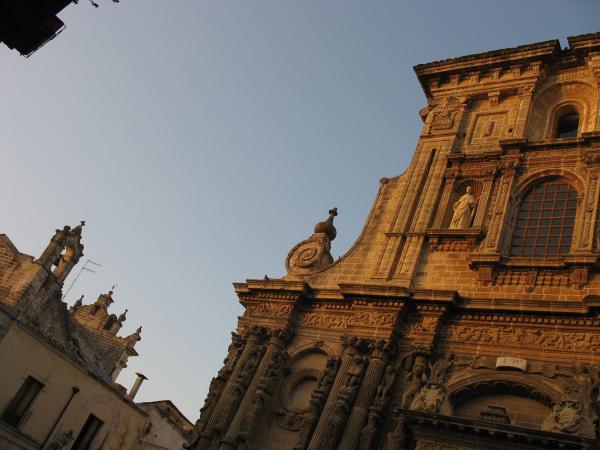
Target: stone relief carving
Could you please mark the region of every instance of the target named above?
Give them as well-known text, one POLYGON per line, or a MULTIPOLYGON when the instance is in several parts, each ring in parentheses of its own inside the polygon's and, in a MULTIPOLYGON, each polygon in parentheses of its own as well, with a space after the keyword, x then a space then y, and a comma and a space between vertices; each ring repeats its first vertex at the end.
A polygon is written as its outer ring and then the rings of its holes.
POLYGON ((307 275, 324 269, 332 265, 334 261, 330 253, 331 245, 331 241, 335 239, 336 235, 336 230, 333 224, 334 217, 337 216, 337 208, 333 208, 329 213, 328 219, 315 225, 314 234, 308 239, 295 246, 289 253, 286 259, 285 263, 288 274, 293 275, 307 275))
POLYGON ((286 317, 290 315, 293 309, 293 305, 288 304, 260 303, 262 304, 249 305, 246 309, 245 315, 263 316, 282 317, 286 317))
POLYGON ((448 395, 445 389, 442 385, 430 383, 423 386, 410 405, 410 409, 421 411, 431 412, 451 416, 453 413, 453 409, 449 401, 448 395))
POLYGON ((382 381, 378 387, 375 398, 372 405, 380 407, 384 405, 391 396, 392 389, 398 376, 398 369, 392 364, 388 364, 386 368, 384 376, 382 381))
POLYGON ((310 312, 304 315, 301 320, 302 323, 310 326, 333 329, 340 329, 344 330, 354 326, 371 327, 389 327, 393 326, 396 316, 394 313, 382 313, 375 311, 359 311, 351 315, 337 315, 320 312, 310 312))
POLYGON ((479 345, 498 345, 533 348, 566 351, 600 351, 600 335, 592 333, 580 332, 561 332, 530 328, 508 326, 490 327, 483 327, 455 325, 447 328, 444 332, 443 339, 452 342, 472 343, 479 345))
POLYGON ((389 434, 384 447, 385 450, 394 450, 407 448, 408 438, 406 427, 406 419, 404 415, 400 414, 396 410, 395 414, 396 418, 394 427, 392 432, 389 434))
POLYGON ((428 380, 429 376, 427 361, 428 354, 422 350, 417 350, 410 354, 408 358, 413 360, 410 371, 405 380, 404 387, 404 392, 401 399, 400 406, 405 409, 409 408, 415 397, 428 380))
POLYGON ((426 383, 414 398, 410 404, 410 409, 421 411, 431 412, 439 414, 449 415, 453 415, 453 409, 450 403, 448 395, 444 386, 449 375, 450 370, 454 363, 454 354, 440 356, 430 367, 430 376, 426 383))
POLYGON ((580 429, 584 422, 584 419, 582 415, 582 406, 579 401, 563 400, 560 405, 555 405, 552 412, 541 425, 541 429, 545 431, 555 431, 569 433, 575 433, 580 429))
POLYGON ((377 439, 380 425, 379 413, 370 412, 368 416, 366 425, 362 429, 359 436, 358 450, 372 450, 377 439))
POLYGON ((265 372, 258 384, 254 397, 247 413, 244 419, 237 438, 248 445, 252 438, 268 404, 269 404, 276 387, 283 373, 285 364, 287 360, 287 353, 278 347, 273 353, 265 372))

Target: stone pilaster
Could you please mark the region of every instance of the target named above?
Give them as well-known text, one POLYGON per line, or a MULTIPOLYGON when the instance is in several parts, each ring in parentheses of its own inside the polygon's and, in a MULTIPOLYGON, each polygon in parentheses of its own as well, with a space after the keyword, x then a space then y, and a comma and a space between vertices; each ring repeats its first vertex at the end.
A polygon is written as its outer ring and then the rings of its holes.
POLYGON ((267 335, 267 330, 262 327, 255 327, 250 329, 247 335, 247 341, 240 356, 239 361, 229 379, 219 399, 214 408, 214 412, 209 418, 204 430, 201 432, 194 450, 207 450, 212 447, 213 441, 218 442, 217 438, 223 434, 244 395, 249 384, 253 377, 257 366, 262 357, 263 351, 263 342, 267 335))
POLYGON ((355 338, 344 338, 344 342, 345 348, 337 375, 316 427, 307 450, 316 450, 320 449, 323 440, 327 432, 331 416, 332 416, 336 407, 337 397, 345 383, 349 370, 353 363, 354 358, 359 354, 365 351, 368 347, 367 341, 355 338))
POLYGON ((527 127, 527 121, 529 114, 532 99, 535 88, 535 84, 519 87, 519 100, 520 100, 515 123, 512 135, 513 138, 526 138, 525 134, 527 127))
POLYGON ((457 169, 451 168, 447 169, 444 175, 445 183, 444 188, 439 204, 436 214, 433 225, 434 228, 441 228, 445 226, 444 220, 446 216, 452 196, 458 173, 457 169))
POLYGON ((393 346, 383 341, 376 343, 374 351, 369 360, 368 366, 355 402, 347 422, 338 450, 354 450, 357 446, 361 429, 364 422, 367 416, 369 406, 377 393, 378 387, 386 365, 393 350, 393 346))
POLYGON ((211 380, 208 393, 203 406, 200 410, 200 417, 195 423, 189 443, 185 448, 194 448, 200 437, 200 433, 203 431, 215 408, 228 381, 235 369, 238 361, 243 351, 246 342, 244 338, 236 333, 231 332, 232 341, 228 349, 228 353, 223 366, 219 371, 216 377, 211 380))
POLYGON ((272 335, 262 359, 250 384, 228 428, 225 437, 220 441, 219 450, 235 449, 238 445, 238 440, 241 436, 243 440, 248 441, 254 437, 253 432, 256 424, 269 405, 273 393, 274 387, 278 382, 283 371, 283 360, 286 346, 289 341, 290 334, 277 329, 272 335))

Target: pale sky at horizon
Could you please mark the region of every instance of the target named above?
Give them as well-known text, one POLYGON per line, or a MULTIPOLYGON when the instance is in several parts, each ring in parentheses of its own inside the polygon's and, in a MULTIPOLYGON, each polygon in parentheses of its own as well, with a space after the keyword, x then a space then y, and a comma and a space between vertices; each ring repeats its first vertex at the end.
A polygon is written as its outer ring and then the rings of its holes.
POLYGON ((530 0, 494 2, 474 1, 262 1, 122 0, 117 4, 104 0, 96 10, 83 0, 58 14, 68 29, 28 59, 2 45, 0 49, 0 124, 3 171, 1 186, 6 203, 0 233, 6 233, 20 251, 39 257, 56 228, 85 219, 83 264, 87 257, 103 265, 96 274, 84 273, 67 298, 69 305, 83 293, 87 304, 116 283, 112 313, 129 310, 122 336, 144 326, 138 353, 118 380, 129 389, 138 370, 148 376, 137 397, 139 401, 171 399, 194 423, 211 379, 221 365, 238 315, 243 313, 230 283, 252 278, 284 276, 284 260, 291 247, 310 236, 314 224, 326 218, 328 209, 338 206, 337 237, 331 247, 335 259, 346 252, 358 237, 382 177, 399 176, 408 166, 422 126, 417 112, 427 103, 412 68, 421 63, 553 39, 567 45, 566 37, 600 31, 600 0, 545 1, 530 0))

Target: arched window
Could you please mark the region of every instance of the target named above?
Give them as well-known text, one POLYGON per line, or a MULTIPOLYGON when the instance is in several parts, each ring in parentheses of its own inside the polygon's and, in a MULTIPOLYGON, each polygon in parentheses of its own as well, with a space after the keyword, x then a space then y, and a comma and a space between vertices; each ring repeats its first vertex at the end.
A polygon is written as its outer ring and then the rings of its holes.
POLYGON ((539 257, 564 255, 570 252, 572 238, 576 213, 577 191, 564 181, 557 179, 536 184, 525 196, 521 204, 511 244, 510 252, 511 256, 530 256, 539 257))
POLYGON ((556 126, 556 138, 567 138, 576 137, 577 135, 579 123, 579 115, 575 110, 571 110, 564 113, 558 118, 556 126))

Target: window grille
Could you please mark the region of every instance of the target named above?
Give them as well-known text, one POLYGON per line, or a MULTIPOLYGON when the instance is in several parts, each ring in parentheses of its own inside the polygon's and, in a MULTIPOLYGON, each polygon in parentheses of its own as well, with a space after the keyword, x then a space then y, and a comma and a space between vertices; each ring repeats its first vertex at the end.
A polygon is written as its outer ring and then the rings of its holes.
POLYGON ((559 180, 555 180, 541 183, 532 188, 524 198, 521 204, 511 244, 510 256, 524 256, 539 257, 564 255, 570 252, 576 212, 577 198, 577 192, 568 184, 559 180))

